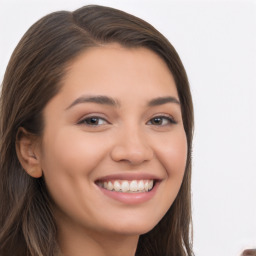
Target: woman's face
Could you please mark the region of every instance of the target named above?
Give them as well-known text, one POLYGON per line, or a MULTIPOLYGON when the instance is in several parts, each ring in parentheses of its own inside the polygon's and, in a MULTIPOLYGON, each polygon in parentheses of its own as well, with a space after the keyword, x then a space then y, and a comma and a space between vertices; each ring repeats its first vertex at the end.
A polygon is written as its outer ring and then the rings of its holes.
POLYGON ((172 204, 181 186, 185 168, 187 151, 187 143, 182 120, 181 109, 174 79, 164 61, 153 52, 145 48, 128 49, 115 44, 110 44, 105 46, 92 48, 84 52, 71 64, 63 81, 62 90, 45 106, 44 115, 45 126, 39 153, 40 164, 50 195, 55 203, 54 210, 57 217, 57 225, 61 226, 65 225, 74 228, 82 228, 89 232, 99 232, 109 234, 137 235, 147 232, 157 224, 172 204))

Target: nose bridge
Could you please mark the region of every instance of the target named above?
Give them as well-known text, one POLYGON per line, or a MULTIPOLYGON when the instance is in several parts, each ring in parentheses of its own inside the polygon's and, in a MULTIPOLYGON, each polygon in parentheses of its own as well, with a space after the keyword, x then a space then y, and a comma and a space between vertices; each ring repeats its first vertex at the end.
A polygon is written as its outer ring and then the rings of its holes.
POLYGON ((112 153, 113 160, 118 161, 127 161, 133 164, 139 164, 143 162, 151 159, 153 155, 153 152, 143 128, 138 125, 127 124, 120 128, 120 132, 118 133, 112 153))
POLYGON ((127 126, 125 130, 124 128, 124 132, 122 137, 123 143, 128 149, 128 150, 135 151, 142 151, 144 147, 145 148, 147 147, 146 142, 145 133, 142 132, 139 126, 127 126))

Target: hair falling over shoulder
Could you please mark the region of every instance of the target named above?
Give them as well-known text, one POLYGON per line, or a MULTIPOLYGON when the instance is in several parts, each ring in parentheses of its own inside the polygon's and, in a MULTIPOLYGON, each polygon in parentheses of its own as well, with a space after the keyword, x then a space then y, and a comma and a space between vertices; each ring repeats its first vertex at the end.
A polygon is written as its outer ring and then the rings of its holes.
POLYGON ((56 239, 58 232, 52 211, 52 203, 43 178, 32 178, 22 168, 17 157, 15 148, 16 144, 18 128, 23 127, 32 134, 38 135, 42 134, 44 126, 42 112, 49 100, 56 95, 61 87, 61 81, 70 62, 82 52, 91 47, 109 43, 116 42, 125 47, 145 47, 155 52, 166 62, 175 80, 181 104, 183 122, 187 138, 188 149, 186 169, 182 185, 175 201, 164 217, 153 230, 140 236, 136 256, 192 256, 191 227, 191 157, 193 130, 193 105, 187 77, 184 67, 176 51, 166 38, 148 23, 136 17, 119 10, 107 7, 90 5, 83 7, 73 12, 61 11, 47 15, 31 26, 22 38, 11 56, 3 81, 0 102, 0 200, 1 204, 0 213, 0 256, 60 256, 56 239))

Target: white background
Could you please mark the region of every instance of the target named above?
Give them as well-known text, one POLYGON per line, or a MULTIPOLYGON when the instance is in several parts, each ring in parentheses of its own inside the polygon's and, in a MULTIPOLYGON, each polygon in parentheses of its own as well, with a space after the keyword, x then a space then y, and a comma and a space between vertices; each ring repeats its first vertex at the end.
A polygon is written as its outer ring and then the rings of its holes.
POLYGON ((57 10, 73 10, 86 4, 100 4, 118 8, 138 16, 148 21, 167 37, 179 53, 187 71, 191 85, 195 109, 195 133, 193 159, 193 208, 194 230, 194 248, 196 256, 238 256, 245 247, 256 247, 256 109, 256 2, 247 0, 233 1, 215 1, 129 0, 101 0, 96 1, 60 0, 0 0, 0 78, 1 82, 10 56, 14 48, 25 31, 36 21, 44 15, 57 10))

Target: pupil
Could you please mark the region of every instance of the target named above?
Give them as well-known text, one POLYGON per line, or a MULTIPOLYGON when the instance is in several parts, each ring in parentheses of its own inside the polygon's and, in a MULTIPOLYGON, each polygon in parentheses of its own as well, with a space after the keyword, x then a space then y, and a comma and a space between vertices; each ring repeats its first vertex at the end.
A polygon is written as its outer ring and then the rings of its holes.
POLYGON ((93 124, 97 124, 98 120, 97 118, 90 118, 89 123, 93 124))
POLYGON ((161 124, 162 123, 162 119, 160 118, 154 118, 153 121, 155 124, 161 124))

